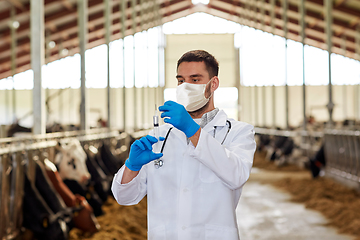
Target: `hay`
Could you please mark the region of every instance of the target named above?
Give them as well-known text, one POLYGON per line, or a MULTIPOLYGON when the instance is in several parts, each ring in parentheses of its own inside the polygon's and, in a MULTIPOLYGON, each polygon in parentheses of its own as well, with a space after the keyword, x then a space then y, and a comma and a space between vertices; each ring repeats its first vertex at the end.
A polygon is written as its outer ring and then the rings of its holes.
POLYGON ((147 240, 147 208, 146 197, 139 204, 132 206, 121 206, 110 196, 106 203, 103 207, 104 215, 97 217, 98 220, 101 227, 100 231, 92 235, 89 235, 77 229, 71 229, 70 234, 69 240, 76 240, 80 239, 85 240, 116 240, 120 239, 125 240, 147 240))
MULTIPOLYGON (((329 221, 328 225, 336 227, 340 233, 349 234, 356 237, 360 240, 360 194, 328 178, 311 179, 311 173, 292 165, 277 167, 274 163, 265 160, 264 155, 255 153, 254 167, 265 169, 273 173, 263 177, 260 181, 268 183, 273 185, 288 192, 292 195, 292 201, 305 204, 307 208, 321 212, 329 221)), ((111 196, 103 207, 105 214, 97 218, 101 226, 101 230, 91 236, 83 233, 77 229, 70 230, 70 240, 76 240, 80 239, 89 240, 116 240, 120 239, 125 240, 147 240, 147 206, 145 197, 138 205, 132 206, 119 206, 111 196)))

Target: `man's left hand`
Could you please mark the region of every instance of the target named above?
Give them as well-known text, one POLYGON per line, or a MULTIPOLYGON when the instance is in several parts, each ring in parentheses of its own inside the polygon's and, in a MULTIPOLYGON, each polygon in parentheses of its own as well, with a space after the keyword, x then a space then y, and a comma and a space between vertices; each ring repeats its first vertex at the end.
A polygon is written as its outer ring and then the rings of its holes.
POLYGON ((185 133, 185 135, 189 138, 191 137, 199 130, 200 126, 194 121, 190 115, 186 110, 185 107, 175 102, 171 101, 166 101, 163 106, 159 106, 159 111, 164 112, 161 114, 161 118, 164 118, 164 122, 172 124, 174 127, 185 133))

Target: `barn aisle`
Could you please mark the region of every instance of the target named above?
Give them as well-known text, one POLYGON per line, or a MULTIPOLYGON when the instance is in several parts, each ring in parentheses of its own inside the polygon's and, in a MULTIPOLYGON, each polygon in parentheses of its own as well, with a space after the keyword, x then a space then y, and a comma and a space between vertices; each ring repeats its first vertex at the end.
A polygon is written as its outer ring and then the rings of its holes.
MULTIPOLYGON (((360 240, 360 218, 357 213, 360 209, 359 194, 327 179, 312 180, 309 172, 290 165, 280 168, 274 167, 274 164, 264 160, 262 154, 255 154, 254 166, 249 181, 245 184, 237 212, 238 221, 241 240, 352 240, 360 240), (324 215, 315 210, 310 210, 309 205, 318 210, 326 208, 324 215), (346 232, 353 235, 338 234, 339 232, 346 232), (323 216, 333 216, 331 219, 323 216), (293 192, 301 192, 297 195, 293 192), (283 186, 288 187, 285 191, 283 186)), ((133 206, 120 206, 110 196, 104 207, 105 215, 98 217, 101 229, 98 233, 91 235, 84 234, 76 228, 70 232, 70 240, 102 240, 106 239, 137 240, 147 240, 146 212, 146 198, 137 205, 133 206)))
POLYGON ((240 235, 242 240, 312 240, 350 240, 355 239, 349 236, 337 234, 337 230, 332 227, 326 226, 327 222, 326 218, 317 211, 306 209, 304 204, 290 202, 291 195, 266 183, 272 182, 283 178, 290 177, 296 179, 307 178, 311 177, 305 172, 272 172, 253 168, 250 179, 246 184, 243 189, 242 197, 238 206, 237 213, 240 235))

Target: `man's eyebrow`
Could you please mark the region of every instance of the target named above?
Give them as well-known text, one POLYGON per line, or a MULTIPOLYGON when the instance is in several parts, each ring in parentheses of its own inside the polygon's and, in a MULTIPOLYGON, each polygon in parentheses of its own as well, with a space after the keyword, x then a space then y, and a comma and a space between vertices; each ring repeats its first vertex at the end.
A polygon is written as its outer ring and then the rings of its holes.
MULTIPOLYGON (((189 76, 192 78, 203 77, 203 75, 201 74, 194 74, 189 76)), ((183 76, 179 75, 177 75, 176 78, 185 78, 183 76)))
POLYGON ((193 74, 195 75, 190 75, 190 77, 195 78, 199 77, 203 77, 203 75, 199 74, 193 74))

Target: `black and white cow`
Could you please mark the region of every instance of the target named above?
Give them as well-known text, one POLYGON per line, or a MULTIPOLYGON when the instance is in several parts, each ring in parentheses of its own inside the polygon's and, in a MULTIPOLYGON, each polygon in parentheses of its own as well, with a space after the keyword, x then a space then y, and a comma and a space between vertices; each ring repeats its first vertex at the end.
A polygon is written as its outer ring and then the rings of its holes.
POLYGON ((46 168, 46 172, 51 182, 56 190, 64 201, 67 207, 73 208, 74 212, 73 218, 74 226, 84 232, 95 233, 100 229, 100 225, 98 224, 97 220, 94 215, 92 207, 88 203, 84 196, 78 194, 74 194, 67 186, 63 181, 60 176, 55 165, 47 159, 45 159, 44 162, 46 168))
POLYGON ((66 207, 60 196, 56 192, 47 177, 42 164, 40 160, 34 159, 35 163, 35 179, 32 181, 28 174, 25 174, 24 181, 23 215, 23 226, 26 228, 31 230, 34 234, 36 239, 45 239, 64 240, 68 239, 68 234, 73 225, 72 218, 72 209, 66 207))
MULTIPOLYGON (((96 191, 102 201, 104 202, 106 201, 111 190, 110 191, 111 180, 112 182, 112 177, 108 172, 108 176, 98 163, 101 162, 101 158, 98 153, 98 150, 93 146, 88 146, 88 148, 86 152, 87 154, 87 159, 86 164, 91 176, 90 186, 96 191)), ((104 168, 104 164, 102 164, 103 166, 104 168)))
POLYGON ((60 175, 63 180, 73 180, 78 182, 82 185, 85 186, 91 177, 86 165, 87 156, 83 148, 78 140, 74 138, 75 139, 70 139, 67 145, 63 145, 59 144, 58 150, 60 150, 55 157, 55 163, 57 166, 60 175))
POLYGON ((101 208, 104 202, 103 198, 100 197, 102 193, 95 184, 93 179, 97 177, 90 166, 87 154, 84 150, 80 143, 78 139, 71 139, 66 146, 60 144, 58 148, 59 152, 55 155, 55 162, 57 166, 59 174, 63 181, 67 186, 74 194, 78 194, 85 197, 88 202, 93 209, 95 216, 99 216, 103 214, 102 208, 101 208))
POLYGON ((121 167, 124 163, 124 161, 123 160, 116 157, 112 152, 110 148, 107 144, 103 143, 100 147, 99 149, 101 158, 109 171, 111 175, 114 175, 121 167))
POLYGON ((299 166, 301 168, 305 168, 308 161, 308 157, 304 156, 303 151, 296 143, 295 138, 286 136, 276 135, 257 134, 257 150, 260 152, 265 152, 266 154, 265 158, 269 161, 273 161, 277 166, 281 166, 290 164, 299 166))

